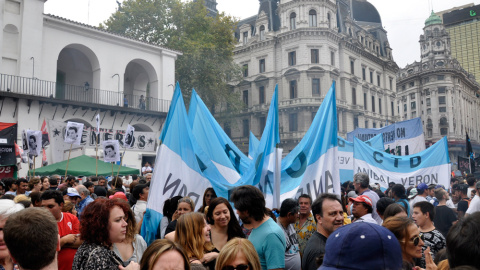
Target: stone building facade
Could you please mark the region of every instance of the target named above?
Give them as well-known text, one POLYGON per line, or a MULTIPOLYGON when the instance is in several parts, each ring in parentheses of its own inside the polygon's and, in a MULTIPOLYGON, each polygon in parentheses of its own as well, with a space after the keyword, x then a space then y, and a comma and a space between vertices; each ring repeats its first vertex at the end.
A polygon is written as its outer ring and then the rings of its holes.
POLYGON ((405 120, 421 116, 427 146, 433 144, 444 136, 448 136, 450 157, 452 161, 456 161, 458 155, 465 156, 465 132, 468 132, 470 138, 474 143, 474 147, 478 153, 476 142, 480 141, 480 86, 476 81, 474 76, 463 69, 459 62, 451 54, 451 39, 443 24, 441 18, 433 13, 425 22, 424 33, 420 38, 421 60, 399 70, 397 80, 397 112, 401 119, 405 120))
POLYGON ((379 128, 397 121, 398 117, 395 109, 396 75, 398 68, 392 57, 392 50, 389 45, 386 32, 383 28, 380 15, 373 5, 363 0, 259 0, 259 13, 241 21, 235 33, 238 43, 234 51, 234 61, 243 67, 243 81, 233 83, 234 90, 239 92, 246 107, 235 124, 236 128, 225 127, 227 131, 242 149, 247 151, 249 130, 260 137, 264 129, 270 101, 277 83, 279 91, 279 109, 281 146, 286 154, 295 147, 308 129, 318 108, 334 80, 337 84, 338 132, 341 137, 358 127, 367 128, 379 128))

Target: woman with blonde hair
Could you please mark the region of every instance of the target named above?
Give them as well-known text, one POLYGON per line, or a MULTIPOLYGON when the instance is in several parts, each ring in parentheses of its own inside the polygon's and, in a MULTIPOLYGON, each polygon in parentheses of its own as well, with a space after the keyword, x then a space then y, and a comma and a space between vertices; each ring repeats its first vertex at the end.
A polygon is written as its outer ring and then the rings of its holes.
POLYGON ((177 222, 179 217, 184 214, 188 213, 193 212, 195 208, 195 204, 191 198, 187 196, 184 197, 180 199, 179 198, 177 205, 177 209, 174 214, 178 218, 170 222, 165 230, 165 238, 171 240, 175 239, 174 238, 174 234, 177 222))
POLYGON ((177 244, 167 239, 163 239, 154 241, 145 251, 140 264, 140 270, 149 270, 158 269, 164 267, 160 269, 179 269, 190 270, 189 262, 185 253, 181 247, 177 244))
POLYGON ((211 243, 210 234, 210 227, 205 220, 204 215, 197 212, 183 214, 178 220, 175 232, 175 242, 183 248, 189 260, 191 269, 207 269, 214 270, 216 259, 218 256, 218 252, 211 243))
POLYGON ((234 270, 232 269, 241 270, 261 270, 261 267, 258 255, 253 245, 249 240, 241 238, 235 238, 231 240, 224 246, 217 259, 215 270, 234 270))

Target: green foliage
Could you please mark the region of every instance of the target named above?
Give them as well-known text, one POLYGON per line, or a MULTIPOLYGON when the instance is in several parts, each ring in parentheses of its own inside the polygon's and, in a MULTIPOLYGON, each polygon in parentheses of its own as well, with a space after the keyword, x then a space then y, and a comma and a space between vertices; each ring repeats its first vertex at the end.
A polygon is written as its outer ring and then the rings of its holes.
POLYGON ((219 14, 214 18, 207 16, 207 10, 203 4, 203 0, 199 1, 191 1, 184 3, 179 0, 125 0, 120 8, 100 27, 129 37, 169 48, 184 53, 176 60, 176 78, 180 83, 185 99, 189 100, 191 93, 191 89, 195 89, 212 112, 216 111, 222 111, 225 118, 228 114, 235 113, 242 109, 242 103, 239 96, 231 90, 228 81, 237 81, 241 79, 241 68, 233 62, 233 50, 236 42, 233 34, 237 22, 233 17, 227 16, 223 13, 219 14))

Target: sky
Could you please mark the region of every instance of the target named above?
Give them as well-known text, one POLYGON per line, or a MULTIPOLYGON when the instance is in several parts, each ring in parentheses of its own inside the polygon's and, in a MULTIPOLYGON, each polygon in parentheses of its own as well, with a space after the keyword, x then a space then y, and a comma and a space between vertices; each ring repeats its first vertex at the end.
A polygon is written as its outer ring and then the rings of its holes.
MULTIPOLYGON (((377 9, 381 16, 383 25, 387 32, 388 39, 393 50, 393 55, 394 59, 400 68, 412 63, 420 60, 420 54, 419 37, 423 32, 424 22, 430 15, 432 9, 436 12, 472 3, 477 5, 480 4, 480 0, 402 0, 398 1, 388 0, 369 0, 377 9)), ((108 19, 111 14, 116 11, 117 5, 116 0, 48 0, 45 4, 44 13, 55 15, 79 22, 96 26, 108 19)), ((217 0, 217 9, 222 12, 240 19, 246 18, 257 14, 259 5, 259 0, 217 0)), ((117 0, 121 2, 124 0, 117 0)))

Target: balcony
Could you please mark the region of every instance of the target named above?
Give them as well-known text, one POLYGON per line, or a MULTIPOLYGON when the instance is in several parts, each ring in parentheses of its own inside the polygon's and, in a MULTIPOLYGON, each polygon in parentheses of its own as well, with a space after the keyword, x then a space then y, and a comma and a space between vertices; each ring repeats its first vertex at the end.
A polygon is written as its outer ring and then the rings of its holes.
MULTIPOLYGON (((29 78, 3 74, 0 74, 0 93, 11 93, 19 95, 23 95, 48 98, 60 101, 69 101, 77 103, 104 105, 107 106, 124 106, 124 94, 119 92, 103 90, 92 88, 87 84, 84 86, 80 86, 64 84, 58 84, 55 82, 41 80, 34 78, 29 78)), ((154 112, 168 112, 171 100, 164 100, 148 97, 144 98, 145 102, 140 102, 141 96, 127 94, 126 97, 128 101, 128 108, 144 110, 154 112)))

